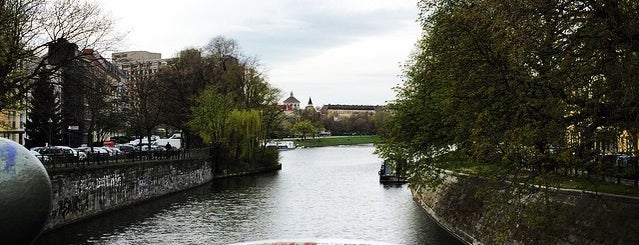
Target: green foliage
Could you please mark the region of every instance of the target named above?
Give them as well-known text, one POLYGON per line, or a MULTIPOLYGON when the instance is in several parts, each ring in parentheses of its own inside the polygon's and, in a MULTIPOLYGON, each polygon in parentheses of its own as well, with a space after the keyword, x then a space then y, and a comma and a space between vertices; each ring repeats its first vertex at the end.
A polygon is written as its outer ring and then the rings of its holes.
POLYGON ((29 78, 30 72, 20 65, 21 59, 30 54, 26 49, 26 45, 23 41, 23 37, 26 33, 26 24, 35 10, 30 10, 33 4, 28 4, 22 1, 9 0, 3 1, 0 5, 0 48, 0 78, 0 84, 3 84, 0 88, 0 110, 17 106, 17 102, 22 101, 25 93, 29 87, 33 85, 32 81, 29 78))
POLYGON ((60 103, 57 99, 58 94, 55 91, 53 85, 47 83, 45 79, 39 79, 36 84, 36 89, 31 98, 27 122, 25 122, 26 133, 30 136, 24 145, 28 148, 45 146, 51 139, 51 145, 60 145, 62 140, 61 130, 60 126, 61 116, 59 113, 60 107, 60 103), (48 123, 50 119, 52 123, 48 123))
MULTIPOLYGON (((278 155, 269 153, 261 143, 265 140, 265 130, 262 119, 261 111, 254 109, 250 110, 242 109, 232 109, 236 106, 231 95, 222 95, 218 93, 216 87, 211 86, 204 91, 200 97, 198 106, 192 108, 192 118, 187 124, 193 132, 198 132, 205 143, 213 145, 214 149, 214 157, 220 168, 219 171, 237 171, 248 168, 261 167, 265 166, 265 159, 277 159, 278 155)), ((269 163, 274 165, 278 161, 274 161, 269 163)))
POLYGON ((313 136, 317 131, 317 129, 310 121, 306 120, 296 122, 293 126, 293 131, 297 134, 301 135, 304 140, 308 135, 313 136))
MULTIPOLYGON (((215 93, 223 96, 228 102, 228 109, 242 109, 249 110, 254 109, 262 112, 262 119, 267 132, 272 132, 280 120, 278 116, 279 112, 276 107, 279 91, 269 85, 254 59, 244 58, 235 40, 219 36, 212 39, 208 45, 201 49, 189 49, 181 51, 176 59, 170 62, 168 66, 160 72, 159 77, 164 85, 162 96, 166 102, 161 119, 162 123, 184 130, 190 135, 194 125, 187 125, 196 115, 192 115, 191 108, 199 107, 202 102, 200 98, 209 96, 202 93, 215 93)), ((216 143, 209 138, 218 136, 202 136, 215 131, 210 128, 202 132, 196 130, 191 133, 204 137, 207 143, 216 143)))
MULTIPOLYGON (((433 0, 420 2, 421 11, 420 20, 425 33, 417 46, 417 51, 405 68, 405 82, 397 90, 397 100, 390 105, 391 116, 383 126, 384 143, 377 151, 386 160, 405 163, 412 175, 411 184, 417 187, 431 187, 443 182, 441 169, 453 162, 479 164, 483 176, 491 181, 496 190, 506 188, 506 197, 489 208, 498 208, 507 200, 546 194, 522 194, 516 190, 528 187, 535 192, 547 191, 532 186, 556 187, 561 175, 568 173, 592 173, 595 157, 609 149, 602 146, 616 145, 617 136, 626 130, 636 142, 639 125, 638 97, 639 39, 639 1, 532 1, 508 1, 496 0, 462 1, 433 0), (522 186, 500 186, 505 182, 520 182, 522 186)), ((548 215, 536 220, 527 219, 539 214, 530 211, 501 224, 505 227, 527 223, 536 228, 542 227, 548 215)), ((549 242, 553 237, 539 237, 537 241, 549 242)), ((637 143, 631 143, 630 153, 637 151, 637 143)), ((489 199, 499 192, 487 191, 489 199)), ((519 241, 533 244, 535 239, 519 241)))
MULTIPOLYGON (((586 169, 585 164, 598 153, 593 145, 624 130, 636 131, 639 115, 636 105, 639 99, 636 95, 636 69, 639 64, 639 45, 617 36, 638 37, 639 31, 626 29, 639 23, 636 13, 639 5, 634 2, 616 2, 602 3, 595 1, 566 3, 562 1, 527 1, 523 4, 510 1, 485 0, 472 3, 448 1, 423 1, 421 20, 426 33, 418 45, 418 51, 405 71, 406 83, 397 89, 398 99, 390 107, 393 114, 384 128, 387 145, 379 150, 393 152, 393 147, 405 151, 410 163, 420 170, 422 164, 432 164, 437 167, 437 159, 450 150, 459 152, 480 164, 500 164, 501 175, 514 177, 524 169, 529 170, 526 175, 544 175, 549 169, 566 168, 586 169), (562 153, 556 154, 551 151, 552 147, 561 147, 562 153), (608 67, 621 67, 622 72, 608 67), (619 23, 622 28, 611 24, 619 23)), ((438 175, 427 170, 424 174, 438 175)))
POLYGON ((228 115, 225 126, 228 141, 227 145, 230 151, 232 159, 238 159, 242 162, 252 163, 254 161, 256 150, 259 146, 260 142, 264 140, 264 131, 261 122, 261 117, 259 111, 253 110, 233 110, 228 115))
POLYGON ((322 124, 326 130, 330 131, 334 135, 350 135, 354 134, 361 135, 371 135, 376 134, 376 127, 374 120, 376 119, 368 113, 355 113, 347 118, 340 118, 338 121, 331 117, 329 118, 324 118, 322 124))
POLYGON ((226 118, 233 107, 233 104, 231 100, 225 96, 218 93, 215 88, 211 87, 204 91, 200 97, 198 106, 192 108, 192 119, 187 124, 195 133, 196 131, 206 144, 214 143, 222 144, 227 142, 225 127, 227 120, 226 118))

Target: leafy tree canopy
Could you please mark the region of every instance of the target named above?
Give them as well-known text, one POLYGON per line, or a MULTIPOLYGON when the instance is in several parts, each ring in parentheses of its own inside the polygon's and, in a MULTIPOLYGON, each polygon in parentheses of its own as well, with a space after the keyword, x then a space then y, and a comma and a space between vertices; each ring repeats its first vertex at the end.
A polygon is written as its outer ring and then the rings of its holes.
POLYGON ((419 4, 422 9, 421 22, 425 33, 405 71, 405 84, 397 89, 399 99, 391 105, 392 117, 384 130, 387 144, 379 149, 382 156, 401 147, 414 165, 433 164, 451 149, 479 163, 504 165, 503 170, 513 174, 522 168, 541 170, 547 165, 564 166, 585 163, 598 153, 593 147, 594 143, 602 140, 613 128, 615 133, 630 129, 636 132, 639 115, 637 83, 639 60, 639 30, 630 28, 639 24, 637 13, 639 4, 634 1, 509 1, 483 0, 479 1, 423 1, 419 4), (550 154, 553 147, 562 147, 568 154, 550 154))
POLYGON ((549 201, 548 195, 539 196, 537 185, 557 186, 557 177, 567 173, 594 173, 605 170, 606 166, 597 165, 596 157, 606 152, 606 146, 616 146, 618 136, 627 133, 630 138, 627 153, 636 153, 639 124, 639 80, 639 2, 629 0, 611 1, 589 0, 576 1, 556 0, 541 1, 531 0, 516 1, 490 0, 465 1, 432 0, 419 2, 421 10, 420 20, 424 33, 406 67, 404 84, 397 88, 397 100, 390 105, 391 116, 382 130, 385 144, 378 148, 379 155, 391 163, 405 164, 411 174, 410 183, 419 188, 442 183, 442 169, 454 164, 466 164, 486 166, 483 177, 503 188, 506 183, 522 183, 505 192, 492 192, 484 197, 504 197, 491 203, 496 214, 506 201, 510 207, 522 208, 524 213, 493 220, 495 226, 501 225, 501 235, 526 234, 516 239, 524 243, 557 243, 557 235, 538 235, 545 230, 529 229, 530 233, 508 230, 521 224, 533 224, 526 217, 546 222, 558 221, 552 217, 541 216, 528 208, 531 199, 549 201))

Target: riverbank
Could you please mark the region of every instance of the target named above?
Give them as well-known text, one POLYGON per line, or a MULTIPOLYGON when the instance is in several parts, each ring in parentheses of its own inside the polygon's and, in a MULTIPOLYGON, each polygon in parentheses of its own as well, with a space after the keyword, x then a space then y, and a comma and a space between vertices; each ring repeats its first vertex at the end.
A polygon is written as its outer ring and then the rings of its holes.
POLYGON ((504 202, 491 202, 481 197, 481 193, 485 191, 486 181, 472 176, 448 174, 443 184, 433 189, 412 189, 414 199, 427 213, 443 227, 463 241, 469 244, 492 244, 499 243, 542 244, 639 244, 639 236, 636 232, 639 228, 639 198, 563 189, 552 192, 547 203, 537 195, 531 195, 522 206, 504 202), (524 219, 516 226, 504 226, 504 220, 520 217, 523 211, 528 219, 524 219), (552 214, 544 213, 546 210, 552 214))
POLYGON ((348 145, 369 144, 373 144, 381 142, 380 136, 375 135, 370 136, 333 136, 313 138, 302 140, 296 139, 295 142, 296 147, 300 147, 304 148, 309 147, 320 147, 329 146, 348 145))
POLYGON ((281 163, 272 166, 268 166, 259 168, 254 168, 246 171, 234 172, 227 172, 216 174, 214 174, 213 179, 222 179, 226 178, 244 176, 258 174, 272 172, 278 171, 282 169, 282 164, 281 163))

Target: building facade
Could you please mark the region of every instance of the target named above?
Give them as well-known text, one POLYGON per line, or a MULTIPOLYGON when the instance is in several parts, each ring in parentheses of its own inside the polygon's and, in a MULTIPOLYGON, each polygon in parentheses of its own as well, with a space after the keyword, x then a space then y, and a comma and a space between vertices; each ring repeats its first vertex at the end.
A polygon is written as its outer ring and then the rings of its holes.
POLYGON ((6 138, 14 141, 24 146, 25 140, 25 134, 26 110, 6 110, 1 112, 0 113, 0 137, 6 138))
POLYGON ((146 51, 128 51, 126 52, 120 52, 112 54, 112 61, 119 69, 123 71, 127 79, 131 79, 137 77, 144 77, 149 76, 158 72, 163 67, 167 65, 168 59, 162 59, 160 53, 154 53, 146 51))
POLYGON ((355 115, 362 114, 366 114, 370 116, 374 115, 379 106, 365 105, 333 105, 329 104, 323 106, 320 110, 321 114, 325 117, 329 118, 333 118, 333 120, 338 121, 344 119, 349 118, 355 115))
POLYGON ((300 109, 300 102, 299 100, 295 98, 293 92, 291 92, 289 97, 283 101, 283 103, 279 106, 280 110, 284 112, 285 115, 290 116, 294 116, 296 112, 300 109))

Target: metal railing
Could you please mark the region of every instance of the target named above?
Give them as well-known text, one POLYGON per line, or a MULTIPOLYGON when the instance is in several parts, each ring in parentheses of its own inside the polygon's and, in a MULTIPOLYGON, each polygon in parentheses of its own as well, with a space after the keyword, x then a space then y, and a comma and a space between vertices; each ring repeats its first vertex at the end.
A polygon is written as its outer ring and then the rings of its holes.
POLYGON ((528 170, 537 172, 542 171, 552 172, 563 176, 572 177, 577 177, 607 182, 634 186, 639 188, 639 157, 634 157, 623 155, 607 155, 601 156, 582 166, 573 166, 557 164, 550 164, 543 166, 527 167, 528 170))
POLYGON ((613 182, 619 184, 634 185, 635 187, 639 186, 639 160, 637 157, 633 157, 622 155, 614 156, 608 157, 604 156, 591 166, 590 165, 587 172, 588 176, 600 179, 609 182, 613 182))
POLYGON ((62 169, 84 168, 94 166, 101 166, 140 162, 150 162, 171 160, 192 159, 205 159, 209 158, 210 148, 199 148, 195 149, 182 149, 174 151, 144 151, 122 152, 113 155, 98 153, 87 154, 85 158, 81 159, 79 157, 72 154, 43 155, 37 156, 47 170, 62 169))

